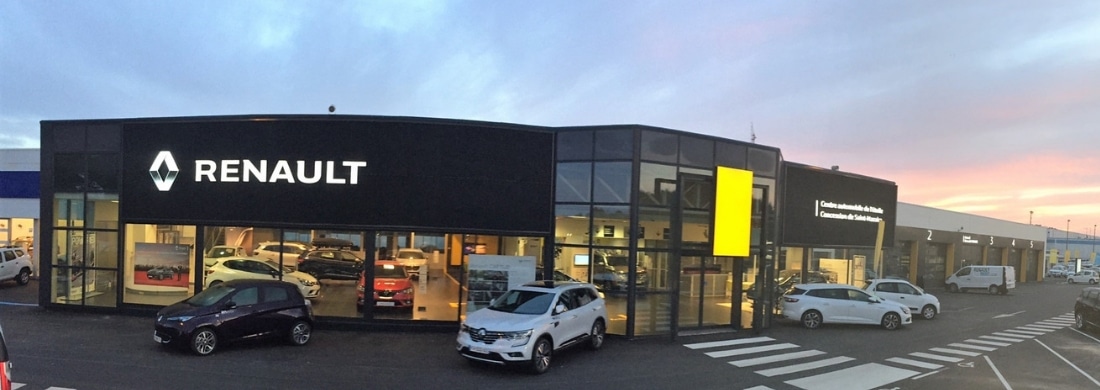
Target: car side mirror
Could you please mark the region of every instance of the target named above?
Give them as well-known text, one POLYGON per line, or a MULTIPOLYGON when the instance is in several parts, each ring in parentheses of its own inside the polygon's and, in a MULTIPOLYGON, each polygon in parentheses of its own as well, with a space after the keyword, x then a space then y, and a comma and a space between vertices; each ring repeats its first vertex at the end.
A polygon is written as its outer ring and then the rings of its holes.
POLYGON ((228 302, 227 302, 222 306, 222 310, 231 310, 236 308, 237 306, 236 302, 230 301, 228 302))
POLYGON ((558 304, 555 308, 554 310, 554 314, 560 314, 566 312, 567 310, 566 306, 563 304, 558 304))

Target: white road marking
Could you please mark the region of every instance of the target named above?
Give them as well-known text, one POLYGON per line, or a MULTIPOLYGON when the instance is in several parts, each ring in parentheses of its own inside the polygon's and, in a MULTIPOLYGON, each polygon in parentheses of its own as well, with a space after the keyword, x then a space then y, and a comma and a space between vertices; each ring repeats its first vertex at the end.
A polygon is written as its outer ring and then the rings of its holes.
POLYGON ((807 390, 832 390, 837 389, 848 390, 875 389, 881 386, 917 375, 919 372, 894 367, 876 363, 870 363, 862 365, 817 375, 784 382, 807 390))
POLYGON ((793 352, 789 353, 773 355, 750 359, 746 359, 727 362, 730 364, 739 367, 748 367, 756 365, 771 363, 782 361, 791 360, 825 354, 825 352, 814 350, 809 350, 807 351, 793 352))
POLYGON ((750 388, 744 389, 747 390, 773 390, 772 388, 762 385, 758 385, 760 386, 755 386, 750 388))
POLYGON ((989 345, 992 345, 1000 347, 1004 347, 1012 345, 1012 344, 1000 342, 989 341, 973 339, 967 339, 969 340, 965 340, 965 342, 972 343, 977 343, 989 345))
POLYGON ((709 342, 686 344, 684 346, 691 349, 701 349, 726 346, 748 344, 769 341, 774 341, 774 339, 767 337, 756 337, 752 338, 738 339, 709 342))
POLYGON ((988 356, 983 356, 989 365, 993 370, 998 378, 1005 387, 1005 389, 1010 390, 1012 389, 998 369, 996 367, 988 356))
POLYGON ((1029 339, 1035 337, 1032 335, 1028 335, 1017 333, 1016 333, 994 332, 993 334, 998 336, 1007 337, 1013 337, 1029 339))
POLYGON ((1032 329, 1042 331, 1051 332, 1059 330, 1065 327, 1063 326, 1053 326, 1037 324, 1033 324, 1025 326, 1019 327, 1019 329, 1032 330, 1032 329))
POLYGON ((705 355, 715 358, 734 356, 771 351, 784 349, 797 348, 798 345, 787 343, 777 344, 757 347, 743 348, 723 351, 709 352, 705 355))
POLYGON ((1030 326, 1020 326, 1013 329, 1018 330, 1035 332, 1039 332, 1041 334, 1043 334, 1055 331, 1057 329, 1042 328, 1029 325, 1030 326))
POLYGON ((922 368, 929 369, 933 370, 938 369, 943 367, 943 365, 932 363, 930 363, 903 358, 897 357, 886 359, 886 360, 895 363, 909 365, 922 368))
POLYGON ((1100 381, 1094 378, 1061 355, 1056 352, 1045 344, 1038 340, 1034 340, 1041 345, 1053 354, 1062 360, 1091 381, 1098 386, 1100 386, 1100 381))
POLYGON ((908 355, 928 359, 956 363, 962 361, 962 358, 958 358, 946 356, 937 355, 921 352, 915 352, 908 355))
POLYGON ((839 364, 854 360, 856 359, 853 358, 841 356, 828 359, 817 361, 770 369, 757 371, 755 372, 758 374, 769 377, 788 374, 808 370, 839 364))
POLYGON ((1012 334, 1017 334, 1026 335, 1037 336, 1045 334, 1044 332, 1038 332, 1028 331, 1016 329, 1007 329, 1002 332, 1006 332, 1012 334))
POLYGON ((947 348, 930 348, 931 351, 952 354, 967 356, 973 357, 982 355, 981 353, 947 348))
MULTIPOLYGON (((984 335, 978 337, 982 338, 996 340, 1001 341, 1016 342, 1016 343, 1024 341, 1023 339, 1007 337, 1002 337, 988 336, 984 335)), ((1011 336, 1020 337, 1016 335, 1011 335, 1001 334, 1003 336, 1011 336)), ((998 334, 997 332, 993 334, 998 334)))
POLYGON ((982 351, 994 351, 998 349, 996 348, 988 347, 962 343, 952 343, 948 345, 954 347, 974 349, 982 351))

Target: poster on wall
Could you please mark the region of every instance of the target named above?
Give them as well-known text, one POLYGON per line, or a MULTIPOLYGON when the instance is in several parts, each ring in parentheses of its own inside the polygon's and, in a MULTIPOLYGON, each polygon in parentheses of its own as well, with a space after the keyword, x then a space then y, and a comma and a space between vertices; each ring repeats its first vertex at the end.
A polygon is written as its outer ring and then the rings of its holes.
POLYGON ((143 285, 181 287, 188 287, 190 280, 190 253, 191 247, 187 245, 151 243, 135 243, 135 256, 133 278, 134 284, 143 285))
POLYGON ((469 272, 467 276, 467 313, 472 312, 488 306, 491 300, 500 296, 509 289, 535 280, 536 270, 536 259, 532 256, 504 256, 471 254, 469 258, 468 265, 469 272))
MULTIPOLYGON (((95 287, 95 271, 85 269, 95 267, 95 251, 85 251, 85 238, 80 235, 72 235, 66 261, 71 268, 67 268, 69 290, 66 299, 70 301, 77 301, 81 299, 84 294, 89 294, 93 292, 95 287), (89 255, 85 257, 86 252, 89 255)), ((96 236, 94 232, 87 232, 87 244, 89 248, 96 248, 96 236)))

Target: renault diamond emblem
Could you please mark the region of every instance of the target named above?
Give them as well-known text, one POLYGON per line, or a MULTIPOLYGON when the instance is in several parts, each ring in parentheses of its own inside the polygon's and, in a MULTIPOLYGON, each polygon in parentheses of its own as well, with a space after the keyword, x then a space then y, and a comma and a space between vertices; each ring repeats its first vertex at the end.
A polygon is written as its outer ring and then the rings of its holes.
POLYGON ((169 151, 160 151, 150 168, 149 172, 154 183, 159 191, 169 191, 179 171, 177 164, 169 151), (162 177, 161 172, 162 165, 167 168, 166 174, 162 177))
POLYGON ((483 328, 479 329, 478 328, 477 335, 483 338, 486 336, 486 330, 483 328))

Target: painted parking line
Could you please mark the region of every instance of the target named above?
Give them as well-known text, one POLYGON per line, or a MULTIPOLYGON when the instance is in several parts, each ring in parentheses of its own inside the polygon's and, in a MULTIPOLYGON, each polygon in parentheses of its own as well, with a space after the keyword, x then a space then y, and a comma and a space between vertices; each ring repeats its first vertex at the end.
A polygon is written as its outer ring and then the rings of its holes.
POLYGON ((917 375, 919 372, 876 363, 870 363, 817 375, 786 381, 785 383, 808 390, 867 389, 872 389, 917 375))

